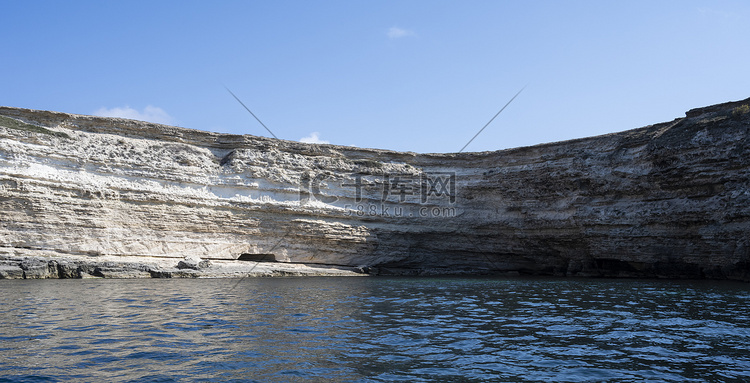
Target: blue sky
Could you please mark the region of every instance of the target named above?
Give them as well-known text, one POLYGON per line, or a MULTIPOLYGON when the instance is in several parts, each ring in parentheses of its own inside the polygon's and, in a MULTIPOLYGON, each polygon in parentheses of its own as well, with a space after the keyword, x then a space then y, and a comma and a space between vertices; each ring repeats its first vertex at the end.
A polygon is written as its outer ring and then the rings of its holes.
POLYGON ((86 114, 121 115, 208 131, 271 136, 224 88, 229 88, 280 138, 294 140, 312 137, 335 144, 419 152, 458 152, 520 88, 524 91, 467 147, 466 151, 496 150, 621 131, 680 117, 690 108, 750 97, 750 2, 742 1, 352 1, 4 1, 0 2, 2 39, 0 105, 86 114))

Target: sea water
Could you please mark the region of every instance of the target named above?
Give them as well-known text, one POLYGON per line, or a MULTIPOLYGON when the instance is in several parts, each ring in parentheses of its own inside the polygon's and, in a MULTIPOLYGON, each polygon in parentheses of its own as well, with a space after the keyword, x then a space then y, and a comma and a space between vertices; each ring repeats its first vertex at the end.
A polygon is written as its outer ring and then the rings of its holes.
POLYGON ((0 280, 0 382, 52 382, 65 381, 152 382, 232 381, 236 382, 389 381, 422 382, 543 381, 569 382, 602 381, 750 381, 750 284, 725 282, 575 279, 306 277, 300 278, 89 280, 0 280))

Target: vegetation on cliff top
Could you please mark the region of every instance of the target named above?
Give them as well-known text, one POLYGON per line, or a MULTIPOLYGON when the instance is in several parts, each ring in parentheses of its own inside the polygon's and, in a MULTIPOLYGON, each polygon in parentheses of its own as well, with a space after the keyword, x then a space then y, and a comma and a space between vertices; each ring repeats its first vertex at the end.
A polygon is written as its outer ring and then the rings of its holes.
POLYGON ((0 125, 11 129, 26 131, 36 133, 40 133, 65 138, 70 138, 70 136, 63 132, 59 132, 53 131, 43 127, 26 123, 16 119, 5 116, 0 116, 0 125))
POLYGON ((748 113, 750 113, 750 107, 747 103, 737 107, 732 110, 732 116, 736 118, 740 118, 744 115, 748 113))

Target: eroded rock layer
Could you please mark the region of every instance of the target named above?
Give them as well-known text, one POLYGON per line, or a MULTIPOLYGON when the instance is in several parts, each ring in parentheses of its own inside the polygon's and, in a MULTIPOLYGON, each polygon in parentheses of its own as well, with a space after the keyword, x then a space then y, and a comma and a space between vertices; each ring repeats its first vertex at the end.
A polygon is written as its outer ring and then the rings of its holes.
POLYGON ((219 134, 137 121, 0 107, 0 253, 8 255, 35 252, 64 256, 193 258, 350 266, 381 273, 490 273, 499 272, 579 276, 647 276, 750 279, 750 116, 747 100, 688 111, 685 118, 620 133, 493 152, 449 154, 420 154, 301 143, 250 136, 219 134))

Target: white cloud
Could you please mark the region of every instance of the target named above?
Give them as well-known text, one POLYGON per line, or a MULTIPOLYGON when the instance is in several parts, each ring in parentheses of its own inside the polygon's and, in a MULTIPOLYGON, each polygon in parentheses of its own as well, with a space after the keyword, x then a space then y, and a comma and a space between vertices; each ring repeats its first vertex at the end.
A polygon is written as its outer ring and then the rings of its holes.
POLYGON ((416 34, 412 31, 394 26, 390 28, 389 28, 387 32, 387 36, 391 39, 397 39, 410 36, 414 36, 416 34))
POLYGON ((148 105, 141 112, 128 106, 121 107, 107 108, 103 107, 96 110, 93 114, 97 116, 108 117, 115 117, 131 119, 164 124, 173 124, 174 119, 161 108, 150 105, 148 105))
POLYGON ((301 138, 300 142, 306 143, 323 144, 329 144, 329 141, 321 140, 319 137, 319 132, 312 132, 309 136, 301 138))

